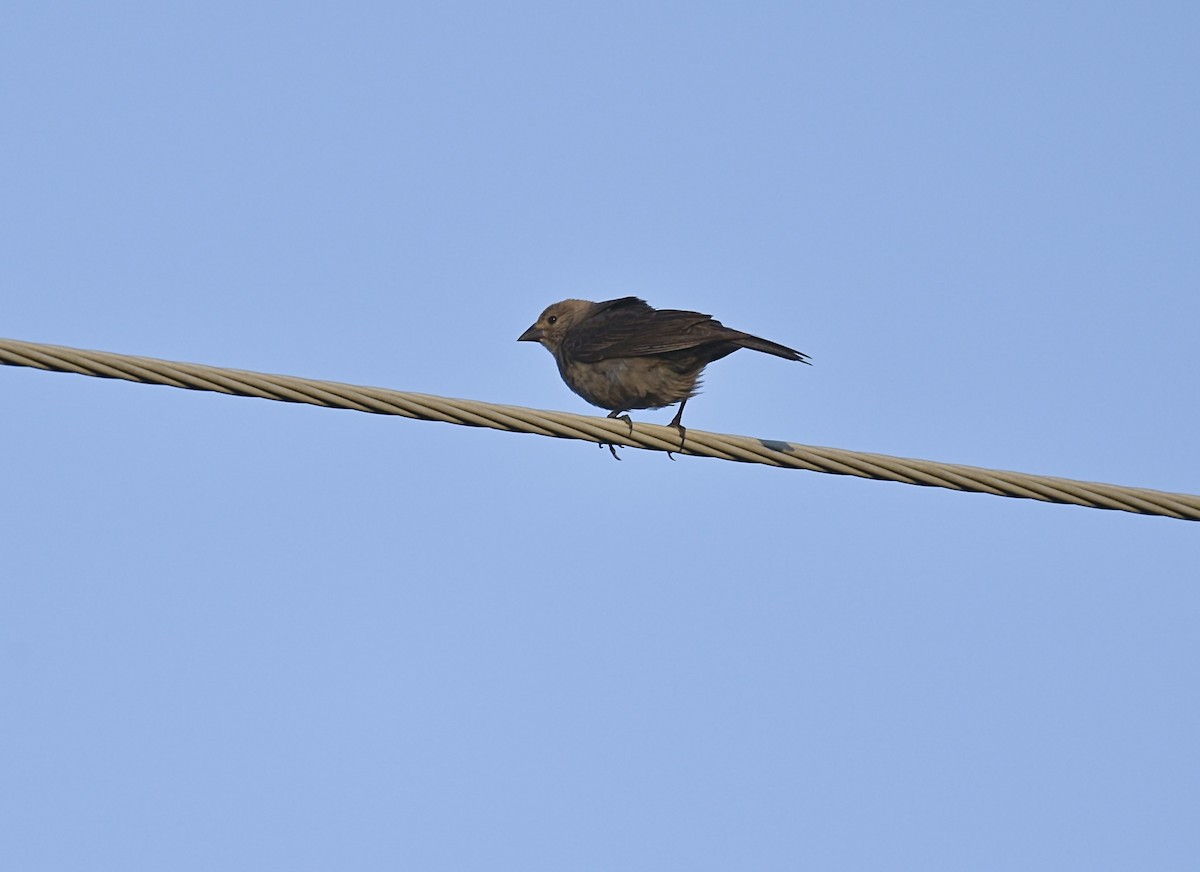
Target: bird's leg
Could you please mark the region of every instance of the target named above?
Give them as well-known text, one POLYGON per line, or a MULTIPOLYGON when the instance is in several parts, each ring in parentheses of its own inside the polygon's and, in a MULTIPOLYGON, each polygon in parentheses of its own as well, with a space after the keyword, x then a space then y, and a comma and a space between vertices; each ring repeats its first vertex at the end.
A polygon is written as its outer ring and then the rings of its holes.
MULTIPOLYGON (((681 403, 677 412, 668 426, 676 427, 680 434, 680 444, 678 450, 682 452, 686 437, 686 428, 680 423, 682 414, 687 401, 686 397, 681 403)), ((674 459, 672 452, 668 451, 668 455, 673 461, 674 459)))
MULTIPOLYGON (((629 434, 632 435, 633 431, 633 423, 631 417, 626 413, 620 410, 613 410, 608 414, 607 418, 622 420, 629 426, 629 434)), ((600 443, 599 447, 608 447, 614 459, 618 460, 622 459, 616 453, 614 444, 609 443, 600 443)))

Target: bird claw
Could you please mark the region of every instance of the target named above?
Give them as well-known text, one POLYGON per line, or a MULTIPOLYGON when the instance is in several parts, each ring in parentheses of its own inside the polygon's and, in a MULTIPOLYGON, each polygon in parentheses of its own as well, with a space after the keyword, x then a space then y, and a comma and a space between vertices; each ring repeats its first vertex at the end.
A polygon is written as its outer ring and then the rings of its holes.
POLYGON ((629 435, 632 436, 633 432, 633 423, 631 418, 628 414, 617 411, 611 411, 607 417, 610 419, 622 420, 629 426, 629 435))
MULTIPOLYGON (((631 418, 627 413, 623 413, 618 410, 613 410, 607 417, 610 419, 622 420, 629 426, 629 435, 632 436, 633 432, 633 423, 631 418)), ((620 461, 621 459, 616 453, 614 444, 609 443, 599 443, 599 447, 608 447, 614 459, 620 461)))
MULTIPOLYGON (((684 399, 672 420, 668 426, 672 427, 678 430, 680 434, 680 441, 679 448, 675 450, 682 453, 686 438, 686 429, 681 423, 681 418, 688 399, 684 399)), ((669 450, 667 455, 671 460, 675 460, 673 452, 669 450)))
MULTIPOLYGON (((678 423, 674 423, 668 426, 672 426, 680 432, 680 442, 679 447, 674 451, 679 452, 683 450, 686 438, 686 428, 682 425, 678 423)), ((668 457, 674 461, 675 459, 671 450, 668 450, 668 457)))

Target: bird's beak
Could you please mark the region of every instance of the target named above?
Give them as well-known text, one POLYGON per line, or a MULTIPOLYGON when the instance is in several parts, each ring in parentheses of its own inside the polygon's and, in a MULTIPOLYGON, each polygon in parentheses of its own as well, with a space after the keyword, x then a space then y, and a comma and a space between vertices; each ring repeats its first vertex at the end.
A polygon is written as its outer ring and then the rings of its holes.
POLYGON ((518 341, 540 341, 543 337, 543 331, 534 324, 518 337, 518 341))

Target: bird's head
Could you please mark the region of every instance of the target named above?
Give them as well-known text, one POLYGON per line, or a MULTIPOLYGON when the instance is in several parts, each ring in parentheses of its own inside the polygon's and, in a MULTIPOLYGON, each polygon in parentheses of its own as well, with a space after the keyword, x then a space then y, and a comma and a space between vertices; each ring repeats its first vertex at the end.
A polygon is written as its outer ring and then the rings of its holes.
POLYGON ((545 309, 536 322, 518 337, 518 341, 535 341, 540 343, 552 353, 556 353, 562 343, 567 331, 584 319, 597 304, 583 300, 569 299, 554 304, 545 309))

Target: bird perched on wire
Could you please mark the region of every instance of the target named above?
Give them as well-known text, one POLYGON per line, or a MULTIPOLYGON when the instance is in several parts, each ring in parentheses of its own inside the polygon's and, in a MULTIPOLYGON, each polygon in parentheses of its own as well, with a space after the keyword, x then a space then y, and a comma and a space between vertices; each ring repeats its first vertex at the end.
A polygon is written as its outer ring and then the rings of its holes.
MULTIPOLYGON (((783 345, 726 327, 708 315, 684 310, 657 310, 633 296, 601 302, 570 299, 550 305, 517 341, 538 341, 552 353, 566 386, 591 404, 611 411, 607 417, 625 420, 633 431, 630 410, 655 409, 679 403, 679 408, 669 425, 679 430, 681 451, 687 434, 680 421, 687 400, 696 394, 701 371, 709 364, 745 347, 789 360, 810 363, 808 356, 783 345)), ((615 458, 620 459, 610 443, 609 448, 615 458)))

